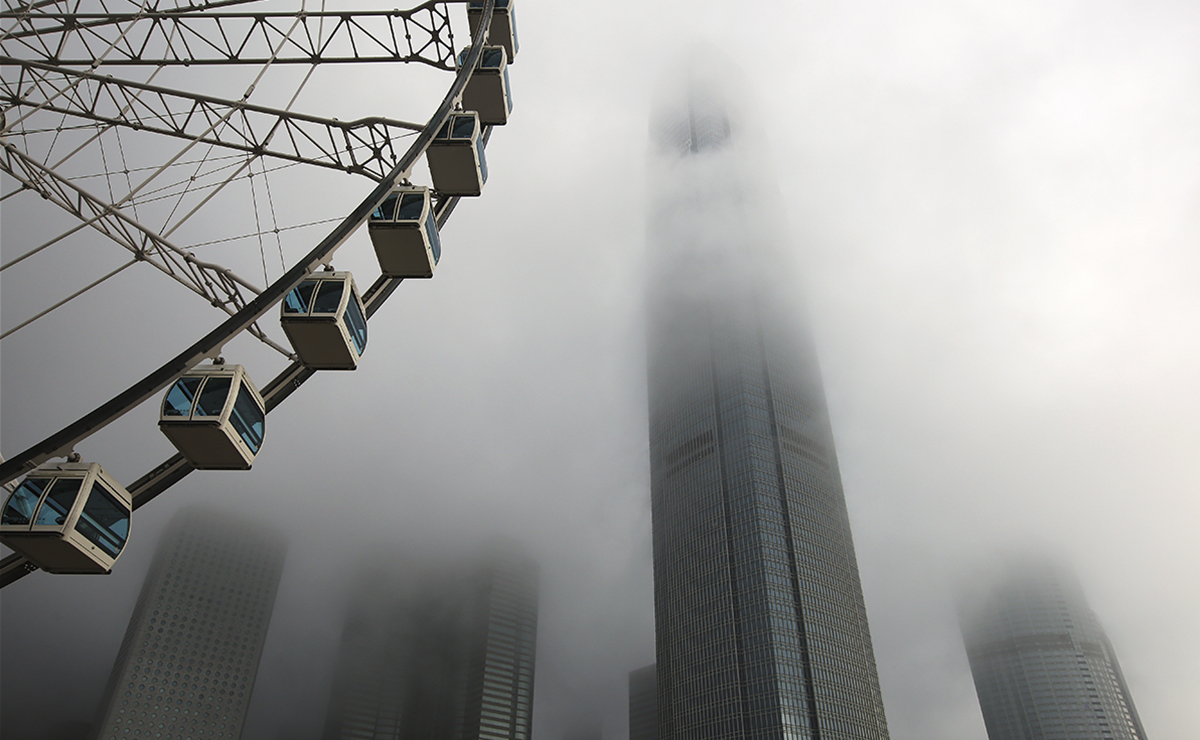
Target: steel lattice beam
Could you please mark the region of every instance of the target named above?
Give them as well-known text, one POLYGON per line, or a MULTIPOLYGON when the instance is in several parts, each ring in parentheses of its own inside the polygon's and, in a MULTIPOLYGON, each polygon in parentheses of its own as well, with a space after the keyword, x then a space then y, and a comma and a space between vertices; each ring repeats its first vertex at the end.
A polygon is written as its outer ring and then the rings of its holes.
POLYGON ((214 12, 207 9, 113 14, 0 12, 0 21, 11 21, 0 40, 6 55, 34 59, 50 64, 92 67, 107 65, 317 64, 363 62, 416 62, 446 70, 455 70, 455 53, 448 5, 466 0, 432 0, 410 10, 339 12, 335 11, 274 13, 214 12))
MULTIPOLYGON (((396 154, 392 140, 422 129, 422 125, 378 117, 346 122, 124 80, 0 56, 0 63, 18 69, 17 73, 0 80, 0 106, 51 112, 222 147, 258 156, 267 156, 360 174, 379 182, 394 165, 396 154)), ((19 111, 7 114, 13 129, 21 118, 19 111)))
MULTIPOLYGON (((243 291, 255 296, 262 291, 226 268, 200 260, 125 214, 116 206, 90 193, 19 151, 13 144, 6 144, 0 151, 0 169, 11 176, 23 186, 71 214, 83 224, 89 226, 131 252, 139 260, 150 264, 230 315, 244 307, 247 301, 243 291)), ((258 327, 254 325, 250 332, 269 346, 290 357, 291 352, 266 336, 258 327)))

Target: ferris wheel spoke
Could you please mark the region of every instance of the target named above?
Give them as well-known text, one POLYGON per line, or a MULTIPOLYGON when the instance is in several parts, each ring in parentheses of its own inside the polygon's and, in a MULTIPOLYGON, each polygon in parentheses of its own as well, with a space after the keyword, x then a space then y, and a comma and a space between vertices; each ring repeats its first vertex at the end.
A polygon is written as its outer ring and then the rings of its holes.
POLYGON ((25 155, 12 145, 6 145, 0 160, 0 169, 28 188, 134 254, 137 260, 147 262, 217 306, 231 306, 236 310, 246 304, 242 291, 257 294, 262 290, 226 268, 198 260, 189 252, 173 244, 153 230, 142 225, 111 203, 92 194, 25 155))
POLYGON ((44 62, 71 66, 130 65, 178 65, 315 64, 380 62, 420 63, 448 71, 455 68, 449 6, 466 0, 432 0, 409 10, 268 12, 264 13, 212 12, 211 6, 201 9, 115 14, 0 13, 0 19, 15 21, 4 40, 13 47, 11 53, 31 56, 44 62), (303 34, 289 34, 287 28, 299 18, 303 34), (272 48, 273 42, 286 37, 289 41, 277 50, 272 48), (94 50, 113 48, 101 57, 94 50), (119 30, 124 36, 116 41, 119 30))

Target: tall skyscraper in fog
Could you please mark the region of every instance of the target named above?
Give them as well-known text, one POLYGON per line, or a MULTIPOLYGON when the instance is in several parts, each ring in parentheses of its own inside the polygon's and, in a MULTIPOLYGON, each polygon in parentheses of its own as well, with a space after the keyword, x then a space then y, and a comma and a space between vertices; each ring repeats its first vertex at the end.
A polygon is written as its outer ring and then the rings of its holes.
POLYGON ((1045 561, 1031 561, 1010 569, 987 595, 963 604, 960 623, 989 740, 1146 740, 1146 736, 1112 646, 1086 601, 1076 578, 1045 561))
POLYGON ((661 740, 813 740, 886 739, 888 733, 831 428, 814 347, 793 295, 799 280, 788 271, 770 204, 773 187, 748 161, 756 138, 732 116, 717 89, 693 79, 685 97, 659 107, 651 128, 657 150, 651 164, 649 326, 649 399, 658 703, 661 740))
POLYGON ((530 740, 537 622, 538 566, 509 544, 494 546, 471 563, 422 568, 402 559, 367 570, 354 596, 347 616, 323 740, 530 740))
POLYGON ((96 739, 154 738, 164 740, 235 740, 241 736, 285 558, 286 544, 278 532, 205 510, 182 509, 164 531, 117 657, 93 732, 96 739))

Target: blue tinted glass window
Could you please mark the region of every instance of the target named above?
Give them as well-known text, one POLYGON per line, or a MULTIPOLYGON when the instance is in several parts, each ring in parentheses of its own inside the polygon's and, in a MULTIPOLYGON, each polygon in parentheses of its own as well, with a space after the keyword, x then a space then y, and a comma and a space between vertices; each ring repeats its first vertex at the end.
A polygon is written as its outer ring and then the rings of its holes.
POLYGON ((481 57, 480 67, 484 68, 499 69, 504 61, 504 50, 501 46, 496 48, 488 48, 483 51, 481 57))
POLYGON ((475 131, 475 118, 472 116, 461 115, 453 117, 453 132, 451 138, 456 139, 471 139, 475 131))
POLYGON ((341 299, 345 282, 341 280, 327 280, 321 282, 312 310, 312 314, 323 314, 336 313, 341 299))
POLYGON ((390 193, 384 200, 371 214, 370 219, 378 221, 391 221, 394 216, 395 208, 399 195, 398 193, 390 193))
POLYGON ((164 416, 190 416, 193 400, 200 385, 204 381, 202 377, 181 377, 168 392, 165 398, 162 412, 164 416))
POLYGON ((318 281, 310 280, 304 280, 285 297, 284 309, 285 313, 307 313, 311 297, 318 281))
POLYGON ((58 478, 51 487, 37 515, 34 525, 63 525, 83 482, 83 478, 58 478))
POLYGON ((434 215, 430 213, 426 221, 425 226, 434 263, 435 267, 440 259, 440 237, 434 215))
POLYGON ((76 529, 95 545, 114 557, 121 551, 128 537, 130 517, 128 509, 122 504, 103 486, 98 481, 93 487, 91 493, 77 522, 76 529))
POLYGON ((355 346, 357 354, 361 355, 366 346, 367 338, 367 324, 364 316, 355 297, 351 295, 344 317, 344 321, 355 346))
POLYGON ((449 115, 447 119, 439 129, 436 138, 450 138, 450 127, 454 117, 449 115))
POLYGON ((410 220, 414 221, 419 220, 424 209, 427 195, 425 192, 414 192, 405 194, 401 203, 397 220, 410 220))
POLYGON ((230 421, 236 431, 253 453, 257 453, 261 445, 264 435, 265 417, 263 412, 246 386, 242 385, 239 389, 233 410, 230 417, 230 421))
POLYGON ((507 67, 503 71, 504 83, 504 87, 506 102, 506 108, 507 112, 511 113, 513 107, 511 89, 510 76, 507 67))
POLYGON ((7 525, 28 525, 31 521, 39 499, 52 479, 36 478, 27 478, 9 498, 6 503, 0 523, 7 525))
POLYGON ((458 66, 462 67, 465 63, 470 51, 469 46, 461 51, 458 57, 458 66))
POLYGON ((223 410, 225 402, 229 394, 232 378, 228 376, 218 376, 216 377, 209 377, 200 392, 196 405, 194 416, 220 416, 223 410))

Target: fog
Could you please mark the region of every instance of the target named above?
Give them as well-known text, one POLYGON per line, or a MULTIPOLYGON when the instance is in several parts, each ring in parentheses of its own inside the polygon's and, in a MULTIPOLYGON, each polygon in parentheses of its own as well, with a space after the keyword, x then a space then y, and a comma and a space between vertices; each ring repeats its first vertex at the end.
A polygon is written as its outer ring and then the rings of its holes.
MULTIPOLYGON (((1148 735, 1198 736, 1200 552, 1193 529, 1200 512, 1200 291, 1200 133, 1198 9, 1183 2, 842 2, 618 2, 602 5, 521 0, 512 118, 488 145, 490 177, 482 198, 463 201, 443 232, 444 256, 434 280, 405 282, 371 323, 370 345, 355 373, 321 372, 270 416, 264 448, 250 473, 197 472, 135 514, 130 543, 110 577, 29 575, 0 596, 2 735, 35 740, 69 723, 90 722, 162 527, 183 504, 201 503, 272 520, 291 540, 245 738, 314 740, 320 736, 349 590, 364 552, 395 544, 418 550, 501 535, 517 538, 542 568, 534 738, 552 740, 600 725, 605 740, 627 737, 626 673, 654 660, 643 308, 649 118, 657 81, 686 49, 713 47, 741 69, 766 150, 820 357, 891 733, 896 740, 986 738, 955 616, 954 585, 1002 550, 1049 546, 1070 560, 1117 653, 1148 735)), ((12 456, 106 400, 218 323, 223 314, 143 264, 2 342, 0 452, 12 456)), ((297 107, 346 120, 371 113, 424 121, 450 78, 419 70, 384 70, 391 91, 381 100, 379 78, 323 65, 297 107)), ((119 264, 123 251, 90 234, 51 249, 0 277, 4 331, 119 264)), ((127 484, 171 454, 149 403, 78 447, 127 484)), ((271 179, 281 216, 297 222, 332 216, 370 192, 368 179, 307 172, 271 179)), ((0 205, 3 262, 25 251, 59 213, 31 198, 0 205)), ((278 275, 280 257, 252 242, 204 252, 262 283, 278 275)), ((191 238, 250 223, 244 190, 212 207, 191 238)), ((264 384, 283 363, 251 341, 236 341, 222 351, 264 384)), ((378 271, 363 229, 335 259, 367 285, 378 271)), ((296 260, 324 230, 312 228, 280 247, 296 260)), ((212 74, 204 84, 236 99, 245 88, 212 74)))

